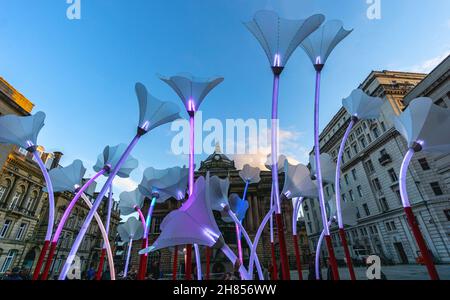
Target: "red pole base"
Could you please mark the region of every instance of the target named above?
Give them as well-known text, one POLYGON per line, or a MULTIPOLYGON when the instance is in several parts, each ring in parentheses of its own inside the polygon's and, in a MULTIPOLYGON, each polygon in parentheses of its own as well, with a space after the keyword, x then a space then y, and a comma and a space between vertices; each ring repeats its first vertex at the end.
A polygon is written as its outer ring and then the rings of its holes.
POLYGON ((431 280, 439 280, 439 276, 436 269, 431 256, 419 227, 416 219, 414 215, 411 207, 405 207, 404 210, 406 214, 408 222, 411 228, 426 266, 431 280))
POLYGON ((104 262, 106 253, 106 249, 102 249, 101 251, 101 255, 97 271, 96 275, 95 280, 101 280, 103 273, 104 262))
POLYGON ((174 282, 177 278, 178 261, 178 246, 175 246, 174 256, 173 261, 172 278, 172 279, 174 282))
POLYGON ((290 280, 290 272, 285 239, 283 222, 281 214, 275 214, 279 243, 280 250, 281 264, 283 278, 281 279, 286 280, 290 280))
POLYGON ((293 235, 294 249, 295 251, 296 263, 299 279, 299 280, 303 280, 302 270, 301 266, 300 251, 298 243, 298 239, 297 235, 293 235))
POLYGON ((50 248, 50 249, 47 260, 45 265, 44 270, 41 276, 40 280, 47 280, 48 278, 49 273, 50 269, 53 259, 56 249, 57 244, 56 242, 52 242, 50 248))
POLYGON ((42 266, 50 244, 50 241, 45 241, 42 249, 40 253, 36 267, 34 271, 32 280, 38 280, 42 266))
POLYGON ((271 251, 272 265, 273 267, 271 277, 272 280, 278 280, 278 269, 277 262, 275 254, 275 248, 274 243, 271 243, 271 251))
POLYGON ((333 280, 340 280, 337 263, 334 251, 331 240, 331 238, 329 235, 325 235, 326 245, 327 243, 327 248, 329 256, 329 262, 332 270, 333 280))
POLYGON ((339 229, 339 233, 341 241, 344 251, 350 276, 351 280, 355 282, 356 278, 353 266, 352 260, 350 254, 346 237, 345 230, 343 229, 339 229))
POLYGON ((185 268, 185 280, 192 280, 192 245, 190 244, 188 245, 186 245, 186 251, 185 268))
POLYGON ((206 280, 210 280, 210 263, 211 249, 208 247, 206 247, 206 272, 205 276, 206 280))
MULTIPOLYGON (((143 254, 141 255, 140 256, 139 269, 137 279, 140 280, 144 280, 146 275, 148 259, 148 254, 143 254)), ((143 239, 142 244, 142 249, 146 248, 147 244, 147 239, 143 239)))

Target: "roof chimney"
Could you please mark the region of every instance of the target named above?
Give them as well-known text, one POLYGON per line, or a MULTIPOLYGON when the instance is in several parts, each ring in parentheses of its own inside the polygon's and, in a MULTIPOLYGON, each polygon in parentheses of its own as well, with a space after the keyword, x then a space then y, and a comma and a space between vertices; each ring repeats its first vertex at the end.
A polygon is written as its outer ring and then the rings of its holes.
POLYGON ((51 165, 50 169, 53 169, 58 167, 61 159, 64 154, 61 152, 56 151, 56 152, 53 153, 54 157, 53 161, 51 165))

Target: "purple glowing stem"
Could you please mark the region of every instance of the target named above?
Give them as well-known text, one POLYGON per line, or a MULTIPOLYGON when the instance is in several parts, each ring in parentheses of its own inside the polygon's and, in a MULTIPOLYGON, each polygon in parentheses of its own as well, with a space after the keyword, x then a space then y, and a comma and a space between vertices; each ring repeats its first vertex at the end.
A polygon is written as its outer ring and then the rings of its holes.
POLYGON ((124 271, 123 278, 126 278, 127 276, 129 266, 129 262, 130 260, 132 247, 133 239, 130 238, 126 261, 124 271))
MULTIPOLYGON (((112 200, 113 192, 113 186, 111 183, 110 188, 108 202, 108 208, 106 222, 106 232, 109 237, 110 223, 112 210, 112 206, 113 198, 112 200)), ((103 247, 103 249, 106 249, 106 245, 104 242, 103 247)))
POLYGON ((297 223, 298 213, 301 206, 304 200, 304 198, 302 197, 298 199, 295 204, 294 207, 293 211, 292 232, 294 236, 297 235, 297 223))
POLYGON ((325 235, 328 236, 330 235, 329 231, 328 220, 325 205, 322 176, 320 160, 320 155, 319 132, 319 114, 320 92, 320 83, 321 75, 320 71, 317 71, 316 74, 315 100, 314 113, 314 146, 316 174, 317 184, 318 185, 319 201, 322 219, 324 230, 325 235))
POLYGON ((247 193, 249 184, 249 182, 247 179, 246 184, 244 190, 242 199, 245 200, 246 200, 247 193))
POLYGON ((356 123, 354 118, 352 117, 347 129, 341 142, 337 159, 337 161, 335 179, 335 188, 336 206, 338 222, 339 229, 344 229, 344 225, 342 217, 341 201, 340 186, 340 181, 341 171, 342 159, 345 147, 346 142, 352 129, 355 124, 356 123))
POLYGON ((239 260, 242 265, 243 262, 243 257, 242 246, 240 230, 238 225, 236 224, 235 223, 236 235, 238 250, 239 260))
POLYGON ((118 172, 140 139, 141 135, 137 134, 127 148, 120 159, 110 174, 105 184, 98 195, 93 205, 93 208, 89 212, 85 220, 73 245, 59 276, 59 280, 63 280, 65 279, 83 239, 87 231, 95 213, 102 202, 103 198, 118 172))
MULTIPOLYGON (((156 197, 152 197, 152 199, 147 216, 146 220, 144 224, 144 237, 146 240, 146 249, 148 246, 148 237, 151 224, 152 217, 154 209, 157 199, 156 197)), ((144 256, 148 256, 147 252, 144 256)))
MULTIPOLYGON (((237 233, 238 233, 242 232, 250 249, 252 249, 253 245, 249 236, 247 232, 243 226, 241 221, 239 221, 235 214, 229 209, 227 213, 233 220, 235 222, 237 233)), ((255 256, 255 260, 259 278, 260 280, 264 280, 264 276, 261 267, 257 253, 255 256)), ((249 273, 249 276, 253 277, 253 273, 249 273)), ((240 251, 241 251, 240 255, 242 255, 242 249, 242 247, 240 251)), ((243 261, 241 261, 241 264, 243 264, 243 261)), ((238 242, 238 244, 240 240, 239 238, 238 242)))
POLYGON ((198 244, 194 244, 194 247, 196 259, 197 274, 197 278, 200 282, 202 279, 202 267, 200 257, 200 252, 198 244))
POLYGON ((46 168, 39 154, 39 152, 35 151, 32 152, 32 153, 40 168, 45 180, 47 188, 49 201, 49 214, 48 219, 47 230, 45 238, 45 241, 50 241, 52 236, 54 223, 55 208, 54 195, 52 183, 50 177, 46 168))
MULTIPOLYGON (((320 280, 320 254, 323 241, 325 234, 325 229, 323 229, 321 234, 319 238, 316 250, 315 263, 315 268, 316 280, 320 280)), ((331 219, 327 224, 329 226, 331 225, 332 221, 331 219)))
POLYGON ((194 185, 194 165, 195 145, 195 120, 194 115, 193 113, 190 117, 190 143, 189 164, 189 195, 190 197, 193 193, 194 185))
POLYGON ((267 223, 275 212, 275 207, 272 207, 264 218, 261 224, 258 229, 258 230, 255 236, 253 244, 251 248, 251 252, 249 266, 249 274, 253 274, 253 270, 254 264, 256 258, 257 252, 256 253, 258 243, 261 236, 264 228, 267 223))
POLYGON ((410 163, 415 152, 414 149, 410 148, 405 155, 405 156, 400 169, 399 181, 401 200, 402 200, 402 204, 404 208, 411 207, 407 191, 407 187, 406 183, 408 167, 410 163))
POLYGON ((141 221, 144 232, 145 231, 146 225, 146 220, 144 214, 143 214, 141 209, 139 207, 135 206, 134 208, 137 212, 139 216, 139 218, 141 221))
POLYGON ((52 240, 53 243, 57 243, 65 224, 77 202, 79 199, 90 185, 94 182, 102 175, 106 172, 106 169, 104 168, 96 174, 90 179, 79 189, 74 197, 69 204, 64 213, 59 223, 52 240))
POLYGON ((274 77, 273 87, 272 108, 272 122, 271 133, 272 143, 271 147, 272 159, 272 178, 276 208, 276 213, 281 215, 281 210, 279 190, 278 171, 278 106, 279 86, 279 82, 280 76, 275 74, 274 77))
MULTIPOLYGON (((224 244, 224 246, 222 246, 221 250, 234 266, 238 259, 231 249, 230 249, 228 245, 224 244)), ((251 279, 250 274, 245 268, 243 265, 240 265, 239 270, 242 279, 243 278, 245 280, 249 280, 251 279)))
MULTIPOLYGON (((273 222, 273 214, 271 214, 270 217, 270 240, 272 244, 274 243, 274 239, 273 222)), ((272 210, 273 206, 274 202, 273 204, 274 199, 273 194, 273 184, 272 186, 271 195, 270 206, 270 210, 272 210)))

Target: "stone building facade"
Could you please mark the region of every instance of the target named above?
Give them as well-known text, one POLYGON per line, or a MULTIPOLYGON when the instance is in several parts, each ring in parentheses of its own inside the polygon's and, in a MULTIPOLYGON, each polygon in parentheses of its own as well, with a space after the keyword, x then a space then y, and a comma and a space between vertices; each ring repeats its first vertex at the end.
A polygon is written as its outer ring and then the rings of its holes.
MULTIPOLYGON (((341 182, 341 196, 343 201, 353 201, 356 205, 357 225, 346 228, 352 258, 357 262, 368 255, 379 255, 383 263, 403 264, 416 263, 419 255, 419 251, 408 225, 401 202, 398 183, 400 166, 407 149, 406 141, 394 128, 392 116, 399 114, 405 107, 403 98, 425 78, 424 74, 383 71, 373 71, 360 86, 368 95, 381 97, 384 101, 381 117, 374 121, 359 121, 351 132, 344 151, 341 182)), ((409 168, 407 186, 411 202, 427 244, 437 262, 450 263, 449 222, 448 215, 450 192, 435 160, 419 152, 414 158, 409 168)), ((342 107, 328 124, 320 135, 321 151, 329 154, 336 160, 341 140, 350 121, 350 117, 342 107)), ((319 208, 317 200, 308 199, 304 207, 304 218, 310 242, 311 249, 315 249, 322 227, 319 208)), ((337 225, 333 225, 331 229, 333 245, 338 259, 343 262, 344 255, 337 230, 337 225)), ((334 198, 334 184, 324 185, 325 197, 334 198)), ((327 256, 324 246, 322 257, 327 256)))

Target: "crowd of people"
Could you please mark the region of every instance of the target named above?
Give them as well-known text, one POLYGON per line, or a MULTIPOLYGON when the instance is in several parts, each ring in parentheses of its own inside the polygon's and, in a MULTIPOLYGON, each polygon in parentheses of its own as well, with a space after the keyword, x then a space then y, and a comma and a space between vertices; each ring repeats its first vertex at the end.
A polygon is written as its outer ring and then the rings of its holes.
POLYGON ((12 280, 16 281, 25 280, 31 280, 30 271, 31 270, 25 269, 21 269, 17 267, 16 267, 11 270, 7 270, 3 276, 2 275, 1 280, 12 280))

